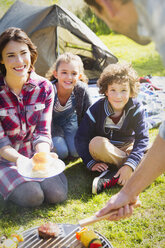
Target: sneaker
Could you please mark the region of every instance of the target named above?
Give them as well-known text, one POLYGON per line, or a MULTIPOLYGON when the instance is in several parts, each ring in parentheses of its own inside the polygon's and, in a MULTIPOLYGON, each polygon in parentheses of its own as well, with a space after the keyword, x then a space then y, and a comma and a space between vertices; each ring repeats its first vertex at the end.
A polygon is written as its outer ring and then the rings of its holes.
POLYGON ((114 175, 118 172, 116 171, 118 170, 112 171, 107 170, 103 172, 100 176, 95 178, 93 181, 92 188, 92 193, 94 194, 98 194, 100 193, 104 190, 108 188, 110 188, 117 184, 119 177, 115 178, 114 179, 114 175))

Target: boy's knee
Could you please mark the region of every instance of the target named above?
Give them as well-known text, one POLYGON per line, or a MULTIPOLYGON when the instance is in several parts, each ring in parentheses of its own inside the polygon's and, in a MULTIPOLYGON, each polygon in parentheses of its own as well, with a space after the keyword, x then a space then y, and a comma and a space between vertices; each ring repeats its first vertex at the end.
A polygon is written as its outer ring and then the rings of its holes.
POLYGON ((89 151, 92 156, 95 154, 100 154, 102 151, 103 149, 103 152, 106 147, 107 142, 109 142, 110 143, 107 138, 98 136, 95 137, 90 141, 89 146, 89 151))
POLYGON ((89 145, 90 150, 91 149, 95 149, 95 147, 99 146, 106 143, 108 140, 107 138, 99 136, 94 137, 90 142, 89 145))

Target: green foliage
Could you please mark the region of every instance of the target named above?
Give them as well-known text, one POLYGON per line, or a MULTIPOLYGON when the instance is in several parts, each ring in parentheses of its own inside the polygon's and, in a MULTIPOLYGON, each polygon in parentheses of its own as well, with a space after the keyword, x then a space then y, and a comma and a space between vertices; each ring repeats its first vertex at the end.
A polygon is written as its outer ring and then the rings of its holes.
POLYGON ((3 15, 7 10, 15 1, 16 0, 1 0, 0 3, 0 17, 4 16, 3 15))
POLYGON ((90 8, 84 8, 84 11, 83 12, 78 11, 76 14, 90 29, 98 35, 106 34, 110 34, 111 32, 111 31, 107 25, 99 18, 92 12, 90 8))

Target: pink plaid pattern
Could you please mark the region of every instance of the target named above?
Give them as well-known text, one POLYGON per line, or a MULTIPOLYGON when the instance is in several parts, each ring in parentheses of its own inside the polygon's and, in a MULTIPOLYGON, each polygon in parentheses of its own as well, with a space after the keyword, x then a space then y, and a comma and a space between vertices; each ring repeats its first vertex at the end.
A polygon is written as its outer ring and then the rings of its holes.
MULTIPOLYGON (((0 78, 0 148, 1 148, 7 145, 10 145, 17 150, 21 154, 30 158, 34 153, 34 148, 36 144, 42 142, 48 142, 51 146, 51 125, 52 111, 54 99, 54 93, 52 85, 49 81, 33 72, 31 72, 29 81, 24 85, 22 90, 19 96, 15 95, 9 88, 5 83, 3 78, 0 78)), ((21 183, 25 182, 30 180, 24 178, 18 174, 15 164, 8 161, 0 157, 0 192, 5 199, 13 189, 21 183)))

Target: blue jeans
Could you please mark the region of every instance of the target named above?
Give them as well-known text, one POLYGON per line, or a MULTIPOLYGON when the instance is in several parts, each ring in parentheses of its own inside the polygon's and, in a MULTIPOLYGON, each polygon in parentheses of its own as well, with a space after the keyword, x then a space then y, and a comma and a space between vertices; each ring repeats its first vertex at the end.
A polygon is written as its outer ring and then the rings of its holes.
POLYGON ((77 116, 76 112, 72 113, 73 114, 67 115, 65 112, 65 117, 63 114, 63 118, 60 118, 54 119, 54 123, 56 123, 52 128, 54 129, 53 132, 55 134, 53 138, 52 139, 55 150, 55 151, 58 155, 60 159, 65 159, 69 156, 76 157, 78 157, 78 154, 75 147, 74 140, 75 135, 78 128, 77 117, 77 116))

